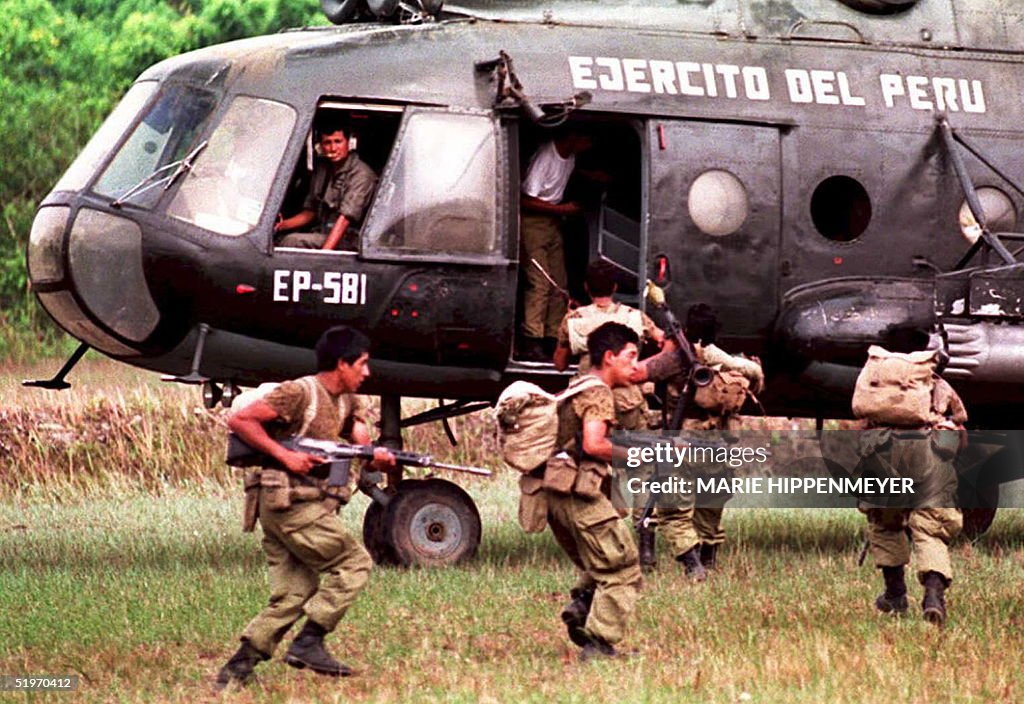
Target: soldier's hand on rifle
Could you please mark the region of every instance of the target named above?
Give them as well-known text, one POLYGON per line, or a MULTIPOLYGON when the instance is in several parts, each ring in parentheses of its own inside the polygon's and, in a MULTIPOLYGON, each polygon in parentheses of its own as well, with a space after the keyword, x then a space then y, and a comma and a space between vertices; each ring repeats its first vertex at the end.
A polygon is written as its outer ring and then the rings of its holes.
POLYGON ((392 453, 387 448, 381 447, 375 447, 374 450, 372 463, 379 468, 383 467, 392 468, 396 466, 396 459, 392 453))
POLYGON ((309 473, 313 467, 324 463, 327 459, 306 453, 285 449, 275 458, 284 466, 287 471, 297 474, 304 475, 309 473))

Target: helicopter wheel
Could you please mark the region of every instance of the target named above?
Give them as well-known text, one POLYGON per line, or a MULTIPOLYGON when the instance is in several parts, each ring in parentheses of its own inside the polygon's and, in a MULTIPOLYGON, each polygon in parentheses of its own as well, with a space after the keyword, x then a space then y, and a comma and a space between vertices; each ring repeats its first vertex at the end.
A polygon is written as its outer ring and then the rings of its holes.
POLYGON ((364 515, 363 526, 363 543, 376 565, 397 565, 398 561, 388 535, 387 524, 387 508, 377 501, 371 501, 364 515))
POLYGON ((476 553, 481 537, 481 520, 477 509, 471 497, 454 483, 440 479, 404 480, 398 486, 398 491, 390 503, 387 513, 390 543, 398 563, 405 566, 414 565, 428 567, 447 566, 471 559, 476 553))
POLYGON ((999 501, 1000 489, 999 484, 986 484, 980 486, 972 487, 971 495, 967 501, 963 501, 965 490, 961 489, 961 503, 972 507, 962 509, 963 517, 963 526, 961 535, 968 540, 974 541, 982 536, 990 527, 996 515, 999 501))

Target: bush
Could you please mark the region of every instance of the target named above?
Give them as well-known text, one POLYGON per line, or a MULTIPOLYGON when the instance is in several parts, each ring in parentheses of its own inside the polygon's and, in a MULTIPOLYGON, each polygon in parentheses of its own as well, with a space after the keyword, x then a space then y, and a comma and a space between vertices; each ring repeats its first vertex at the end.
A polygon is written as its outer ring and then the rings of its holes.
POLYGON ((324 23, 314 0, 126 0, 2 0, 0 8, 0 125, 0 155, 0 272, 0 321, 5 326, 0 337, 0 355, 16 354, 17 348, 49 352, 57 332, 28 291, 24 255, 35 209, 138 74, 155 62, 199 47, 305 24, 324 23))

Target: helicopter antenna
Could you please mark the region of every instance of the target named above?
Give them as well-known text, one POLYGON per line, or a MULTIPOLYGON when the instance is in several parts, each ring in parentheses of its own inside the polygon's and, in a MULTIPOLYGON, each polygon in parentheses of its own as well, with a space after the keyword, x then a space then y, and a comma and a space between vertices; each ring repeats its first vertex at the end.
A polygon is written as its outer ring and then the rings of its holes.
POLYGON ((565 101, 537 105, 527 96, 521 82, 515 72, 512 59, 503 49, 497 59, 476 63, 476 69, 478 73, 495 75, 497 82, 496 96, 494 105, 496 109, 520 108, 531 121, 543 127, 552 128, 563 124, 572 112, 589 103, 592 99, 592 94, 586 91, 577 93, 565 101))

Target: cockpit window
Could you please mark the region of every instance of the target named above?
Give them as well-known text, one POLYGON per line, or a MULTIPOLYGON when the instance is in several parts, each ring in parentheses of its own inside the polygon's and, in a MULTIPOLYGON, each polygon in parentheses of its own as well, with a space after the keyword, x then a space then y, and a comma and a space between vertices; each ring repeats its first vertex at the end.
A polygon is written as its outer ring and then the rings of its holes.
POLYGON ((77 191, 84 187, 88 179, 92 177, 100 163, 110 150, 112 144, 116 142, 156 89, 158 84, 154 81, 143 81, 132 86, 54 187, 53 191, 77 191))
POLYGON ((211 136, 206 147, 198 156, 168 208, 168 214, 211 231, 227 235, 241 235, 251 230, 258 222, 263 212, 270 189, 296 121, 296 113, 291 107, 269 100, 239 96, 233 100, 223 119, 211 136))
POLYGON ((198 137, 216 102, 216 96, 208 91, 187 85, 169 84, 118 151, 94 186, 96 193, 117 199, 132 192, 125 200, 135 206, 151 208, 163 192, 163 188, 139 188, 146 181, 170 177, 174 170, 169 168, 167 173, 156 173, 164 167, 184 158, 199 146, 198 137))
POLYGON ((400 139, 400 143, 381 181, 376 201, 364 230, 366 246, 376 250, 409 253, 462 253, 474 255, 491 255, 498 245, 496 215, 497 132, 494 123, 486 116, 437 112, 421 112, 410 115, 400 139))

